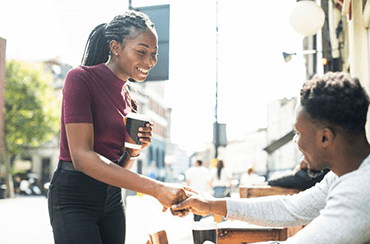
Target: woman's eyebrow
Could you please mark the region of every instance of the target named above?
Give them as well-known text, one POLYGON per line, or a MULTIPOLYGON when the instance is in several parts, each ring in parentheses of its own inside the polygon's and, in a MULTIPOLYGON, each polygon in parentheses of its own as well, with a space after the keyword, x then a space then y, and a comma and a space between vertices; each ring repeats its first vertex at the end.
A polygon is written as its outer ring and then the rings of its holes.
MULTIPOLYGON (((148 45, 144 43, 139 43, 136 45, 140 46, 138 45, 144 46, 148 48, 150 48, 149 45, 148 45)), ((155 46, 154 49, 157 49, 157 46, 155 46)))

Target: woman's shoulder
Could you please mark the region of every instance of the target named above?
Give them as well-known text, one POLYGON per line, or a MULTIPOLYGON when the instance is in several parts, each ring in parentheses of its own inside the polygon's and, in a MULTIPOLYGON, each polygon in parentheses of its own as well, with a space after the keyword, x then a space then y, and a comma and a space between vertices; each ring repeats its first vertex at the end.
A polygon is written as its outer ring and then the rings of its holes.
POLYGON ((67 78, 69 76, 86 76, 94 70, 97 69, 97 66, 84 66, 80 65, 80 66, 75 67, 70 70, 67 74, 67 78))
POLYGON ((79 80, 84 77, 86 76, 86 72, 83 66, 77 66, 68 71, 68 72, 66 76, 66 83, 68 83, 70 81, 74 81, 79 80))
POLYGON ((92 69, 90 67, 82 66, 78 66, 73 68, 67 73, 65 81, 63 87, 63 94, 65 91, 70 92, 75 89, 80 90, 88 90, 92 92, 94 86, 91 84, 93 81, 90 69, 92 69))
POLYGON ((95 74, 101 72, 98 70, 101 70, 101 65, 91 66, 83 66, 81 65, 73 68, 67 73, 65 83, 70 83, 70 82, 75 84, 80 83, 91 83, 94 79, 92 78, 96 75, 95 74))

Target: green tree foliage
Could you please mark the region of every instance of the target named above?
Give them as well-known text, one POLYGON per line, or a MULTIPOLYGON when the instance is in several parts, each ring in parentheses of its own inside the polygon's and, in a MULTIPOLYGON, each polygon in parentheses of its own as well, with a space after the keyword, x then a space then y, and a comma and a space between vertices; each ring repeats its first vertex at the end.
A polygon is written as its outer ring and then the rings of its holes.
POLYGON ((5 108, 5 125, 6 149, 8 156, 18 154, 22 152, 24 148, 30 148, 38 147, 48 141, 58 133, 60 127, 59 116, 60 111, 58 101, 53 94, 53 88, 50 87, 51 76, 43 73, 43 65, 39 64, 28 63, 24 61, 11 60, 6 62, 5 108))
POLYGON ((13 197, 13 182, 11 172, 13 161, 16 155, 21 153, 27 148, 36 148, 48 141, 58 133, 60 126, 59 118, 60 108, 59 103, 53 94, 54 90, 50 87, 51 76, 46 74, 43 70, 43 65, 30 63, 23 61, 10 60, 6 62, 5 104, 5 147, 2 151, 5 155, 5 180, 7 188, 6 193, 6 197, 13 197))

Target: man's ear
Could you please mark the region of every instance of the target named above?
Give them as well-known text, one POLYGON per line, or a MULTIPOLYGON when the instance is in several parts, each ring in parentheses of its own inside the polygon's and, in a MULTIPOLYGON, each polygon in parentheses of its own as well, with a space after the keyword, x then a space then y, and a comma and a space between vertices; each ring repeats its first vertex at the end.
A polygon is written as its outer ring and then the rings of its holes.
POLYGON ((330 146, 333 142, 335 138, 335 133, 331 128, 325 127, 321 130, 321 134, 320 132, 322 146, 326 147, 330 146))

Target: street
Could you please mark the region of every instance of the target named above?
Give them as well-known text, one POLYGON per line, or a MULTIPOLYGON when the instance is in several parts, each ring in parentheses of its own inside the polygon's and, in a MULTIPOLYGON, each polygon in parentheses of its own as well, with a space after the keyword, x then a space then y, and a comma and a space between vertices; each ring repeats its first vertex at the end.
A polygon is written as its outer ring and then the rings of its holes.
MULTIPOLYGON (((53 239, 52 231, 49 220, 47 205, 47 199, 43 196, 18 196, 13 199, 0 199, 0 244, 53 244, 53 239)), ((193 216, 189 215, 184 218, 175 217, 171 215, 170 210, 162 214, 162 205, 154 198, 145 195, 141 197, 135 196, 127 196, 126 215, 127 219, 126 244, 145 244, 149 233, 164 229, 167 232, 169 243, 174 244, 193 244, 192 240, 191 225, 193 220, 193 216)))

